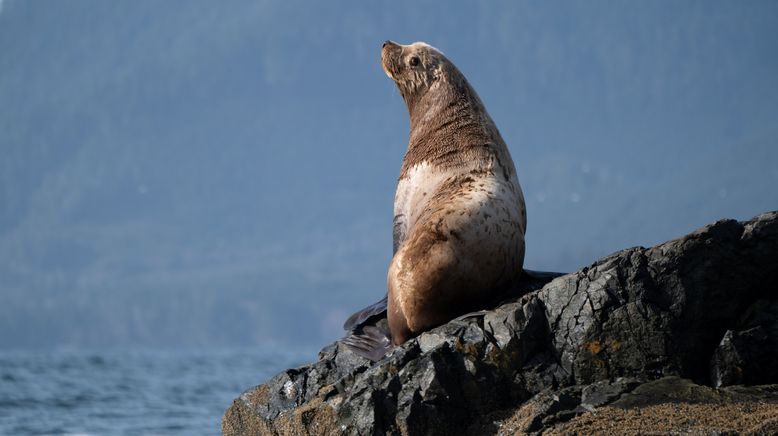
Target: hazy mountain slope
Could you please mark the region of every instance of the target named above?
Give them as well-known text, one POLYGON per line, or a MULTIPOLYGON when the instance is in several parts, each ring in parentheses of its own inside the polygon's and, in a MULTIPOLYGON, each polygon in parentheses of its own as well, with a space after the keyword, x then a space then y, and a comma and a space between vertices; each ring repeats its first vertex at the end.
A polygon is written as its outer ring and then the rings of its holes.
POLYGON ((774 26, 778 7, 767 1, 742 6, 712 2, 685 3, 682 7, 573 2, 563 5, 453 3, 450 10, 403 1, 379 9, 353 2, 337 6, 286 2, 23 1, 4 0, 0 14, 0 298, 0 347, 141 345, 176 346, 309 342, 331 340, 348 311, 371 302, 384 292, 385 269, 391 255, 390 228, 392 196, 407 137, 407 113, 396 90, 380 69, 377 52, 383 39, 430 41, 455 61, 477 89, 510 146, 530 208, 527 263, 534 268, 571 270, 622 246, 659 243, 720 217, 745 218, 778 205, 778 133, 773 125, 778 109, 778 40, 774 26))

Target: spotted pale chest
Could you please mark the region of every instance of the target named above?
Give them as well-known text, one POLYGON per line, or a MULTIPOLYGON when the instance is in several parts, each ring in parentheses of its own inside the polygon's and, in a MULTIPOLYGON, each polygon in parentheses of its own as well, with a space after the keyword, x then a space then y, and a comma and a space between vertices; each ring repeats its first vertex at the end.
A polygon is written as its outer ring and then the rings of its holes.
MULTIPOLYGON (((420 214, 424 212, 439 187, 451 177, 470 172, 473 168, 462 168, 456 172, 439 168, 425 161, 414 166, 399 180, 395 196, 394 208, 393 231, 394 252, 396 252, 418 221, 420 214)), ((522 192, 515 173, 506 181, 502 175, 491 172, 490 176, 483 176, 478 185, 468 196, 464 196, 457 202, 451 204, 452 207, 464 209, 477 208, 491 216, 500 217, 517 224, 523 235, 526 225, 526 217, 522 192)))
POLYGON ((398 183, 395 195, 393 226, 393 237, 394 253, 399 247, 413 226, 438 186, 452 174, 439 169, 425 161, 413 166, 398 183))

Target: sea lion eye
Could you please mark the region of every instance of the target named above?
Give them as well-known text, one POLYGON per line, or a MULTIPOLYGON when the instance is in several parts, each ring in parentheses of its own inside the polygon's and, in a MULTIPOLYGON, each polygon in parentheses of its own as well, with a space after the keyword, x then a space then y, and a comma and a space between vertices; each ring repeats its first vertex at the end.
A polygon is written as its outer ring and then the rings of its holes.
POLYGON ((409 62, 410 66, 418 66, 420 62, 420 60, 418 57, 414 56, 410 58, 409 62))

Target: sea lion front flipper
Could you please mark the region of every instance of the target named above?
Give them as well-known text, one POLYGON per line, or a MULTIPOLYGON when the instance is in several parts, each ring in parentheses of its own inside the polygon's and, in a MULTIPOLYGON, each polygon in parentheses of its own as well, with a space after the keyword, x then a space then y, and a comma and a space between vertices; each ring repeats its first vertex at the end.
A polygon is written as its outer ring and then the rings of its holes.
POLYGON ((557 277, 567 274, 567 273, 554 272, 542 271, 538 271, 523 269, 522 273, 523 277, 519 280, 539 280, 550 281, 557 277))
POLYGON ((374 362, 380 360, 387 352, 393 348, 391 337, 389 332, 375 326, 364 326, 359 333, 352 333, 340 341, 347 346, 356 354, 366 358, 374 362))
POLYGON ((478 310, 480 311, 475 311, 466 313, 457 317, 451 321, 462 321, 466 320, 470 318, 477 318, 485 316, 488 312, 487 310, 478 310))
POLYGON ((372 317, 381 315, 386 313, 387 307, 387 299, 386 295, 383 299, 371 305, 352 314, 345 322, 343 328, 347 331, 353 331, 362 325, 372 317))

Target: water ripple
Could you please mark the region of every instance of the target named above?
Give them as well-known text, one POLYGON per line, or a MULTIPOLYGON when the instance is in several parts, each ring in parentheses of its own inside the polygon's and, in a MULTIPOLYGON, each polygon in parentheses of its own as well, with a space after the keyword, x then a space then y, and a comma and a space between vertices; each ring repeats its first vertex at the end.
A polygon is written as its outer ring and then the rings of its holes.
POLYGON ((63 352, 45 353, 0 351, 0 434, 26 435, 123 434, 150 434, 173 435, 219 434, 221 414, 243 390, 261 383, 284 368, 295 366, 315 358, 315 352, 269 352, 238 350, 214 352, 127 351, 98 353, 92 352, 63 352))

